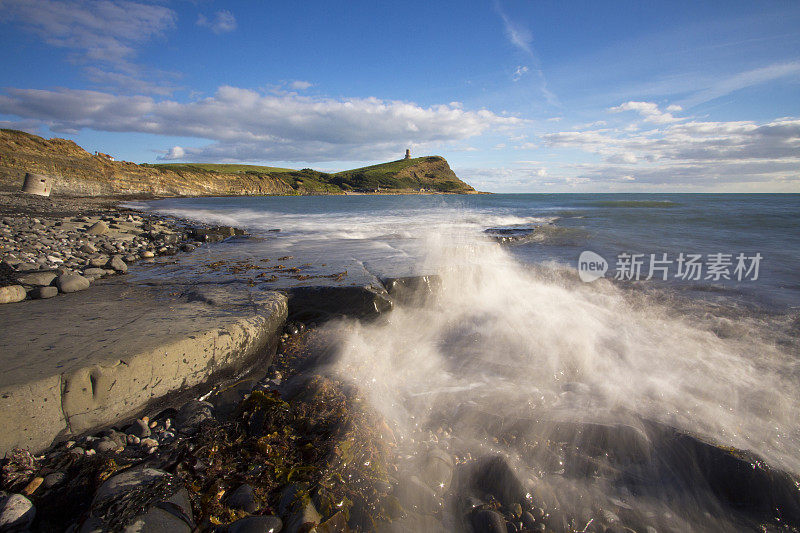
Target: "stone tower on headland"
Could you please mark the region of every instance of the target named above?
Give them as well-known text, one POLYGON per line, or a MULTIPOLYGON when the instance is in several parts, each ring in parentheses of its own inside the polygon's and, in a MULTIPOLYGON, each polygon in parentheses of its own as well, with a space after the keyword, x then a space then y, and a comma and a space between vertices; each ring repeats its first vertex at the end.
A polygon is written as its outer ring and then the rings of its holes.
POLYGON ((404 160, 405 159, 410 159, 410 149, 406 149, 405 154, 404 160))

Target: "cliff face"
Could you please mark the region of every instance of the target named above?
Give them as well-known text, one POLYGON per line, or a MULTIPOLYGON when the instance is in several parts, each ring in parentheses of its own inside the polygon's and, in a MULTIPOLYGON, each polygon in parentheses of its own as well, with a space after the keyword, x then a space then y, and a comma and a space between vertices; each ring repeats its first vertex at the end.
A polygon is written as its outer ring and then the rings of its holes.
POLYGON ((412 192, 421 190, 441 192, 470 193, 475 190, 457 178, 442 157, 426 157, 392 162, 331 175, 307 169, 297 171, 245 165, 139 165, 130 162, 112 161, 101 155, 92 155, 72 141, 55 138, 49 140, 20 131, 0 129, 0 189, 20 190, 26 171, 54 176, 52 194, 66 196, 225 196, 323 194, 340 194, 350 191, 412 192))
POLYGON ((90 154, 72 141, 57 138, 46 140, 37 136, 13 130, 0 130, 0 181, 6 189, 18 190, 26 172, 36 172, 54 176, 53 194, 70 196, 119 195, 188 196, 294 194, 295 190, 279 178, 266 173, 262 174, 245 173, 231 174, 186 169, 174 170, 150 167, 128 162, 111 161, 103 157, 90 154))

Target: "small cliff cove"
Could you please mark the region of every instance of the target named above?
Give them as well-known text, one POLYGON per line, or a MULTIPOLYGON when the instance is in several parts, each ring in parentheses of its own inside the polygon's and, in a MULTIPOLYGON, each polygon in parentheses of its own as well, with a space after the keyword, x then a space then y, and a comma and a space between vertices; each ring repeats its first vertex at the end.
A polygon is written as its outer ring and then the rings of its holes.
POLYGON ((48 139, 19 131, 2 129, 0 133, 0 188, 9 191, 19 190, 27 172, 52 179, 52 194, 64 196, 236 196, 338 194, 359 193, 407 194, 420 193, 476 193, 474 189, 456 176, 444 158, 437 156, 412 158, 408 155, 401 160, 331 174, 310 169, 299 170, 253 165, 168 163, 139 165, 131 162, 119 161, 104 153, 91 154, 72 141, 56 138, 48 139))

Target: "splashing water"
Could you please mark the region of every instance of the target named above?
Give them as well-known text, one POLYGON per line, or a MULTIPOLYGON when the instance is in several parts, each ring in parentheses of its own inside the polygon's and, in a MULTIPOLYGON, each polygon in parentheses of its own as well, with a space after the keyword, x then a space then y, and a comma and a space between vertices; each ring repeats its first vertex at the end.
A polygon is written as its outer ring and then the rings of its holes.
MULTIPOLYGON (((550 438, 547 422, 577 421, 586 424, 621 424, 636 428, 654 420, 715 443, 757 453, 773 466, 800 473, 798 413, 800 409, 797 355, 793 346, 779 343, 768 332, 768 320, 749 318, 723 319, 711 313, 683 308, 659 296, 621 289, 608 282, 579 284, 574 273, 557 264, 537 268, 520 264, 501 246, 473 236, 442 230, 429 236, 424 271, 438 273, 442 287, 420 307, 398 307, 382 320, 367 324, 350 321, 327 326, 339 337, 340 356, 332 372, 360 387, 374 407, 393 423, 409 454, 419 453, 420 435, 434 436, 436 427, 447 427, 446 435, 476 453, 498 452, 519 458, 520 450, 501 437, 523 422, 526 437, 550 438)), ((529 473, 548 471, 541 453, 516 462, 529 473)), ((617 453, 629 453, 636 443, 616 442, 617 453)))

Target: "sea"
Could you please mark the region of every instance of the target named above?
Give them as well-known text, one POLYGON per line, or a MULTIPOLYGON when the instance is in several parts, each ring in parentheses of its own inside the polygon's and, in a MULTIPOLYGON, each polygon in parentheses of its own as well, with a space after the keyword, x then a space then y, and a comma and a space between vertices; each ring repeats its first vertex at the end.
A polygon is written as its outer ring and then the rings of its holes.
MULTIPOLYGON (((800 194, 483 194, 479 195, 380 195, 166 199, 135 204, 139 208, 206 222, 244 227, 256 237, 242 249, 251 257, 291 254, 300 261, 356 264, 378 276, 436 274, 442 281, 436 296, 423 305, 395 308, 386 319, 369 322, 350 320, 328 326, 339 334, 339 356, 330 372, 359 386, 373 406, 395 425, 400 439, 419 444, 419 434, 446 420, 448 437, 511 457, 523 478, 546 479, 553 469, 524 458, 518 449, 485 430, 468 411, 509 420, 564 420, 644 428, 649 420, 683 431, 711 443, 753 453, 769 466, 800 475, 800 220, 800 194)), ((645 498, 610 473, 581 480, 585 492, 684 518, 685 530, 737 529, 711 501, 678 502, 666 493, 645 498)))

